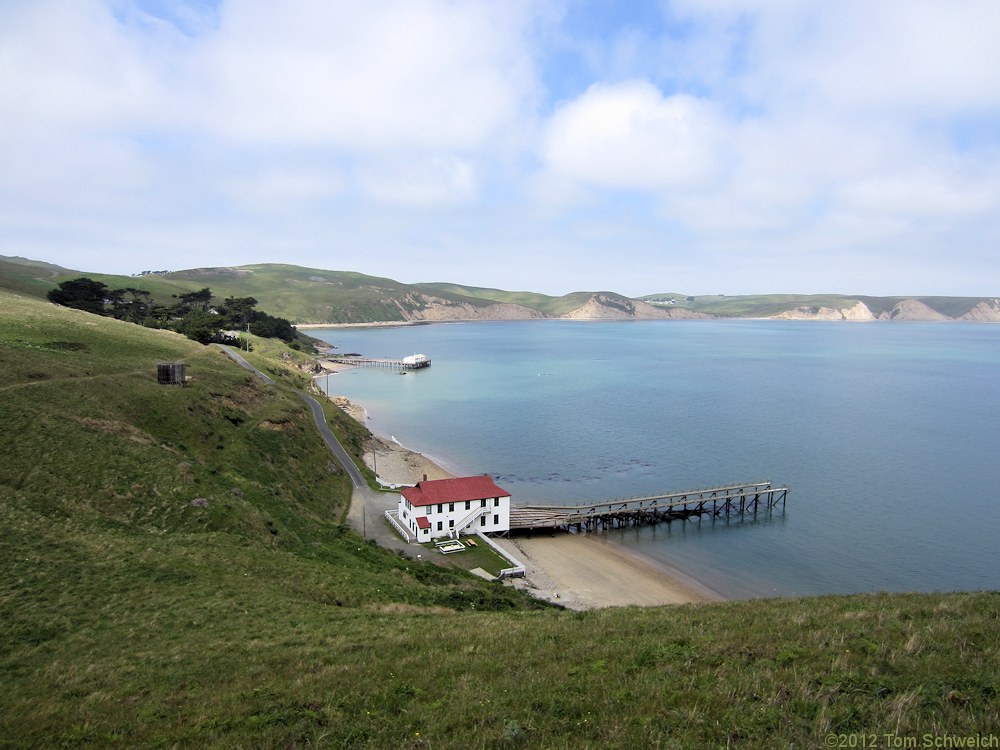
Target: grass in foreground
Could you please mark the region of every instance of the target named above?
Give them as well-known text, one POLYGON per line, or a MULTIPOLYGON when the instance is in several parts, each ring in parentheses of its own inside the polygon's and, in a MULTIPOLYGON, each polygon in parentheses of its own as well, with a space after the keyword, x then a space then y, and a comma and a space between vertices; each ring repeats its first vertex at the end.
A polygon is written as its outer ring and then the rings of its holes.
POLYGON ((1000 724, 997 675, 1000 595, 994 593, 838 597, 573 613, 547 609, 511 590, 455 570, 409 561, 365 543, 340 523, 350 484, 329 460, 300 401, 282 387, 266 388, 219 353, 177 337, 0 293, 0 686, 0 747, 491 748, 524 747, 818 747, 828 734, 916 737, 986 733, 1000 724), (188 388, 157 386, 152 374, 157 360, 187 360, 193 380, 188 388))

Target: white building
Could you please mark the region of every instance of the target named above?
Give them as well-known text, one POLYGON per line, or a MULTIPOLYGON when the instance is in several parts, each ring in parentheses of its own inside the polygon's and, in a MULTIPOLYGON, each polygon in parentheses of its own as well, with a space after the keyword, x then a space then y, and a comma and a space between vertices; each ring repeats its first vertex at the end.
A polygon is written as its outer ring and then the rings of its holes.
POLYGON ((406 369, 417 369, 431 366, 431 359, 426 354, 414 354, 405 357, 401 360, 405 370, 406 369))
POLYGON ((488 475, 470 477, 424 481, 402 490, 397 514, 398 522, 413 534, 418 542, 425 542, 437 538, 489 532, 507 532, 510 525, 510 494, 495 484, 488 475))

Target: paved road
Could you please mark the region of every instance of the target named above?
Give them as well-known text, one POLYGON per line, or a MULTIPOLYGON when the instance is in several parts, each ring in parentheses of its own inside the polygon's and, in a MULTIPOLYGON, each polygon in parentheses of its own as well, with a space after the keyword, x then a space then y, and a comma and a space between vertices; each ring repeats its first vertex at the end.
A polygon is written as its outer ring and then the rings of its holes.
MULTIPOLYGON (((367 484, 354 462, 329 428, 321 404, 301 390, 293 389, 298 396, 310 407, 314 421, 325 443, 341 465, 349 474, 355 489, 366 488, 367 484)), ((235 350, 229 347, 218 345, 229 357, 246 369, 256 373, 265 383, 273 385, 274 381, 264 373, 253 366, 235 350)))
MULTIPOLYGON (((382 547, 397 550, 412 557, 417 551, 401 539, 384 518, 384 511, 397 508, 399 498, 396 494, 379 492, 371 489, 346 451, 329 428, 322 407, 318 401, 303 391, 294 389, 298 396, 310 407, 315 424, 327 446, 351 477, 354 487, 347 519, 350 526, 359 534, 378 543, 382 547)), ((226 354, 241 366, 255 373, 265 382, 274 385, 273 380, 248 362, 236 351, 223 345, 218 345, 226 354)))
POLYGON ((311 396, 300 390, 295 389, 296 394, 309 405, 313 415, 314 421, 323 439, 330 450, 349 474, 356 489, 367 488, 367 484, 356 465, 330 429, 326 421, 325 414, 319 402, 311 396))
POLYGON ((219 344, 215 345, 242 367, 255 373, 266 383, 273 385, 274 381, 268 376, 253 366, 235 350, 229 347, 219 344))

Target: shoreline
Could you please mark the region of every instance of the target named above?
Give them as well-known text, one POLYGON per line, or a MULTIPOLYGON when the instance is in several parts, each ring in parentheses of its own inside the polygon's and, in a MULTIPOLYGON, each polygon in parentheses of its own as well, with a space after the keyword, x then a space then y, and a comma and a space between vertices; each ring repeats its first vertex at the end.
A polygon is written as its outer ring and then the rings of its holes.
POLYGON ((628 606, 659 606, 723 601, 724 597, 682 573, 593 533, 576 533, 559 531, 552 533, 538 532, 493 540, 511 550, 526 566, 526 577, 512 584, 538 598, 575 610, 628 606))
MULTIPOLYGON (((331 402, 356 421, 371 430, 372 438, 366 442, 362 459, 365 465, 375 473, 377 479, 383 486, 392 487, 415 484, 424 478, 433 479, 453 478, 457 475, 443 466, 442 462, 432 457, 410 449, 398 442, 391 436, 387 437, 372 430, 369 424, 370 418, 364 406, 341 395, 323 393, 331 402)), ((314 381, 326 377, 326 373, 314 377, 314 381)), ((342 369, 351 367, 345 364, 342 369)))
MULTIPOLYGON (((585 610, 617 606, 653 606, 720 601, 724 598, 688 575, 622 546, 591 534, 539 531, 531 534, 508 537, 493 537, 493 541, 524 563, 527 572, 523 579, 512 579, 511 584, 540 599, 575 610, 585 610)), ((373 437, 365 446, 364 463, 371 468, 384 486, 393 487, 415 484, 423 479, 453 478, 457 476, 432 457, 410 449, 390 438, 372 432, 373 437)), ((327 398, 366 428, 370 419, 364 406, 343 396, 331 394, 327 398)))
POLYGON ((354 323, 298 323, 294 324, 293 328, 306 330, 311 329, 336 328, 367 328, 408 326, 425 324, 429 321, 374 321, 376 322, 354 323))

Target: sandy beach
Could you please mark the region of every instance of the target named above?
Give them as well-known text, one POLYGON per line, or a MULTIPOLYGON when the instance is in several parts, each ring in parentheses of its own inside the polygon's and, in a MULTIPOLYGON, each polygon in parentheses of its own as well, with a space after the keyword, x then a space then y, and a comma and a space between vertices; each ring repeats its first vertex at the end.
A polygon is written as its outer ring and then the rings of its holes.
MULTIPOLYGON (((576 610, 628 605, 647 606, 712 601, 722 598, 689 578, 603 539, 600 534, 540 533, 532 535, 493 539, 526 567, 524 579, 513 579, 512 584, 539 598, 576 610)), ((366 446, 364 460, 386 486, 411 485, 425 478, 432 479, 449 478, 455 476, 430 458, 383 437, 375 436, 366 446)), ((330 399, 353 418, 367 426, 368 417, 365 408, 342 396, 331 395, 330 399)))
POLYGON ((496 540, 526 566, 527 574, 525 580, 514 584, 538 597, 577 610, 616 606, 652 606, 721 600, 720 596, 676 572, 672 572, 618 545, 604 540, 600 534, 558 532, 537 534, 496 540))
POLYGON ((336 328, 366 328, 397 327, 424 324, 428 321, 386 321, 382 322, 344 323, 297 323, 294 327, 301 330, 336 328))
MULTIPOLYGON (((373 470, 382 484, 388 486, 413 485, 425 478, 430 479, 451 478, 455 476, 430 458, 418 452, 410 450, 398 443, 373 434, 373 438, 366 443, 363 459, 366 465, 373 470)), ((364 407, 343 396, 330 395, 329 399, 336 405, 357 421, 368 426, 368 416, 364 407)))

